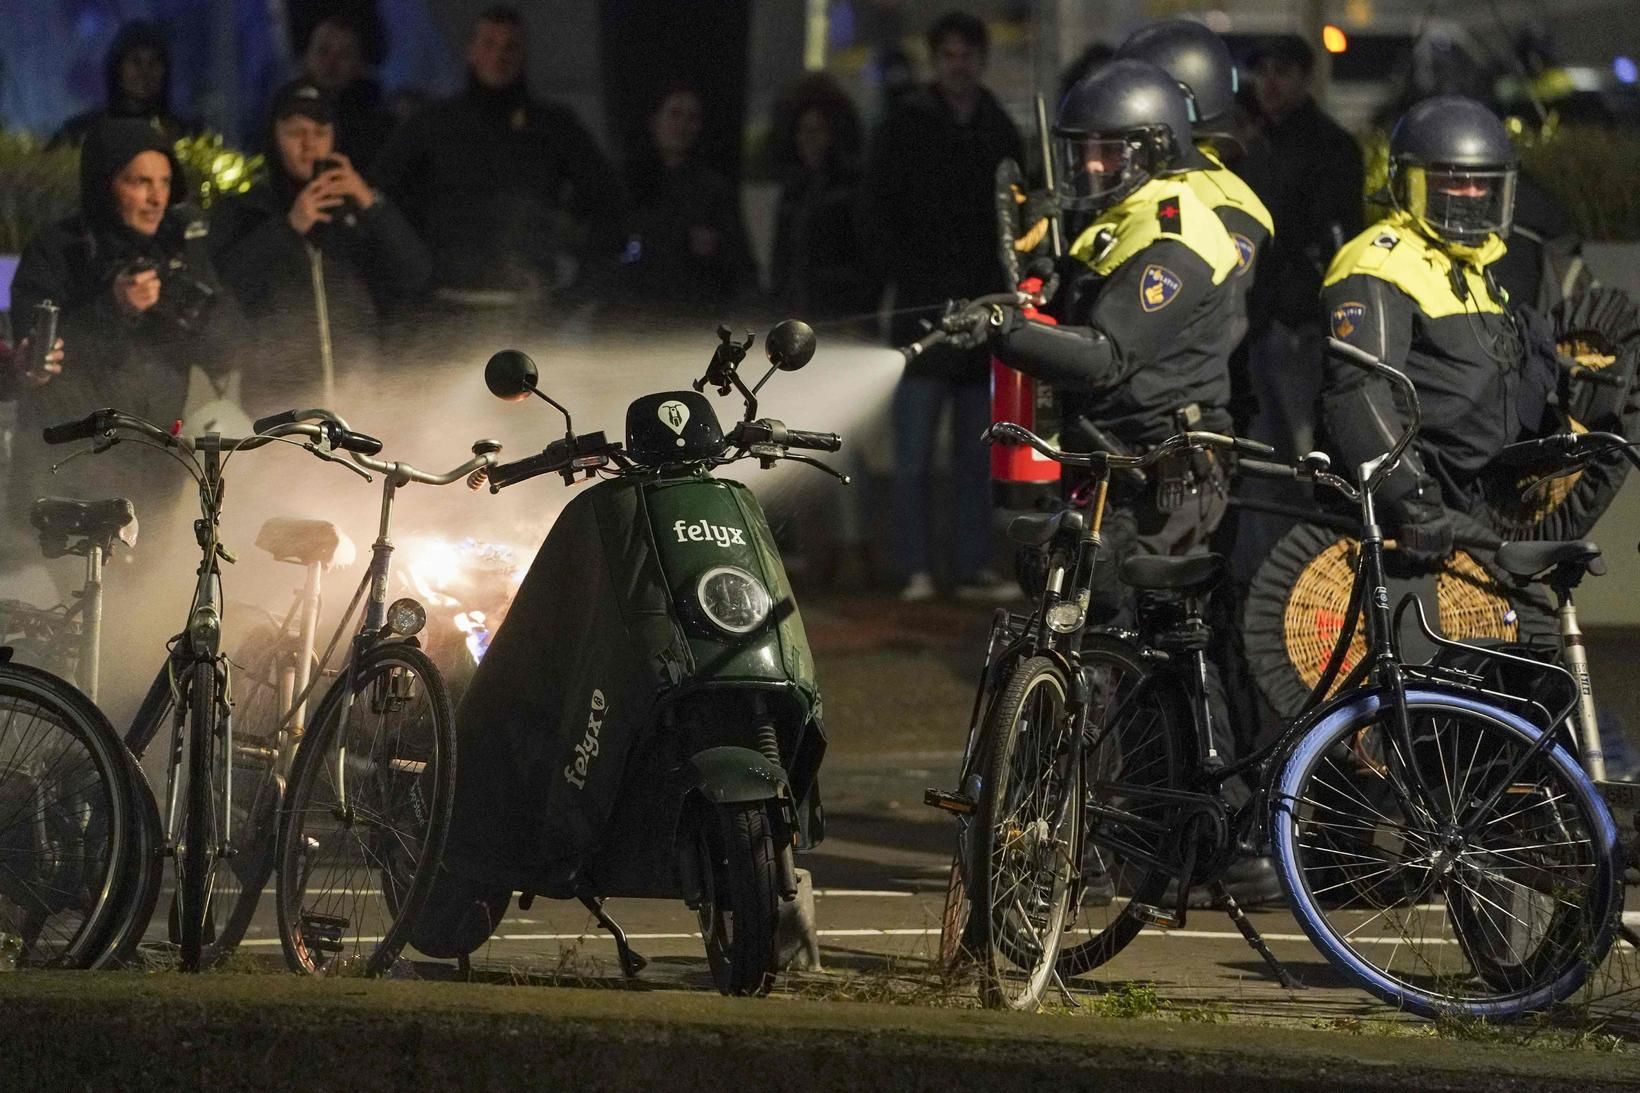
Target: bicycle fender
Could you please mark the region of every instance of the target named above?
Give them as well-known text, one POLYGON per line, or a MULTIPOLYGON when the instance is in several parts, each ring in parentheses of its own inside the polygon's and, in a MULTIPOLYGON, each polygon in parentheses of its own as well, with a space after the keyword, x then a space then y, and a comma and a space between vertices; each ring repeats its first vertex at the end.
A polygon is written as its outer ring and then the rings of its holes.
POLYGON ((698 791, 707 800, 715 804, 741 803, 789 797, 789 785, 786 773, 758 751, 746 747, 720 746, 706 749, 691 756, 683 766, 685 791, 698 791))

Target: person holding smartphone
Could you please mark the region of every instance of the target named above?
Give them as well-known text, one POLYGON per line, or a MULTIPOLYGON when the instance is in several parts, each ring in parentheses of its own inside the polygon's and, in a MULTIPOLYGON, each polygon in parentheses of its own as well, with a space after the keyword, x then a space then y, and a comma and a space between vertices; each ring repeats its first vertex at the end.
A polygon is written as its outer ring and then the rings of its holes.
POLYGON ((341 387, 376 365, 384 314, 395 304, 423 292, 432 276, 432 257, 402 214, 336 148, 335 104, 313 80, 300 79, 286 85, 275 94, 268 130, 268 180, 217 206, 212 235, 222 279, 261 334, 262 357, 245 377, 241 400, 252 417, 302 403, 328 405, 341 387))

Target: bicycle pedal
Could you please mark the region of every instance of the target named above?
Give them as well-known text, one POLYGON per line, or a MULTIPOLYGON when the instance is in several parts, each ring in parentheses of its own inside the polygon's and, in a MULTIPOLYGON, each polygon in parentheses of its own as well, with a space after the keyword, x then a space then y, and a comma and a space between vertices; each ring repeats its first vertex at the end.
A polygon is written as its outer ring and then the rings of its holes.
POLYGON ((301 933, 307 947, 315 951, 335 954, 343 951, 345 947, 342 943, 342 938, 349 925, 349 920, 343 917, 310 913, 302 915, 301 924, 301 933))
POLYGON ((1159 907, 1155 905, 1134 902, 1129 905, 1135 917, 1145 925, 1166 929, 1179 929, 1185 925, 1185 916, 1176 909, 1159 907))
POLYGON ((923 803, 928 806, 958 815, 972 815, 976 809, 976 802, 969 796, 959 793, 934 789, 925 790, 923 803))

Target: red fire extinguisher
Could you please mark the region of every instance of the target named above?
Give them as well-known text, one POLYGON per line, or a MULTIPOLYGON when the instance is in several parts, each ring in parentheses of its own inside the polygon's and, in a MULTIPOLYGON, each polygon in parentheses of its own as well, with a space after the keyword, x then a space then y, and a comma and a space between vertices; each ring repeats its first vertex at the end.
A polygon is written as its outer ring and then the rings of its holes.
MULTIPOLYGON (((992 444, 990 451, 994 503, 999 507, 1009 509, 1034 509, 1040 499, 1057 497, 1061 467, 1026 445, 992 444)), ((993 422, 1014 422, 1056 444, 1059 428, 1053 389, 1008 366, 992 356, 991 418, 993 422)), ((1040 278, 1030 277, 1020 283, 1020 290, 1033 296, 1041 292, 1044 284, 1040 278)), ((1053 317, 1039 312, 1033 307, 1025 307, 1021 313, 1026 320, 1055 324, 1053 317)))

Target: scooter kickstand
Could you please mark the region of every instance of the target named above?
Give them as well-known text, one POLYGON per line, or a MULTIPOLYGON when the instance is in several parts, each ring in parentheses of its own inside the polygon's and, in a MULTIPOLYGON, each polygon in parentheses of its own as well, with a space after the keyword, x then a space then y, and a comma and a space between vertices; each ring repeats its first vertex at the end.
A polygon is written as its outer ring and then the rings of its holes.
POLYGON ((1305 989, 1304 984, 1295 978, 1273 954, 1267 944, 1229 891, 1223 880, 1213 882, 1212 891, 1215 898, 1222 906, 1249 945, 1261 956, 1270 968, 1280 985, 1289 990, 1305 989))
POLYGON ((1640 935, 1631 927, 1625 924, 1620 924, 1618 931, 1621 938, 1634 948, 1640 949, 1640 935))
POLYGON ((625 978, 635 979, 647 964, 647 959, 632 949, 623 930, 603 909, 603 899, 587 896, 580 896, 580 901, 594 916, 601 927, 610 933, 617 947, 618 958, 625 978))

